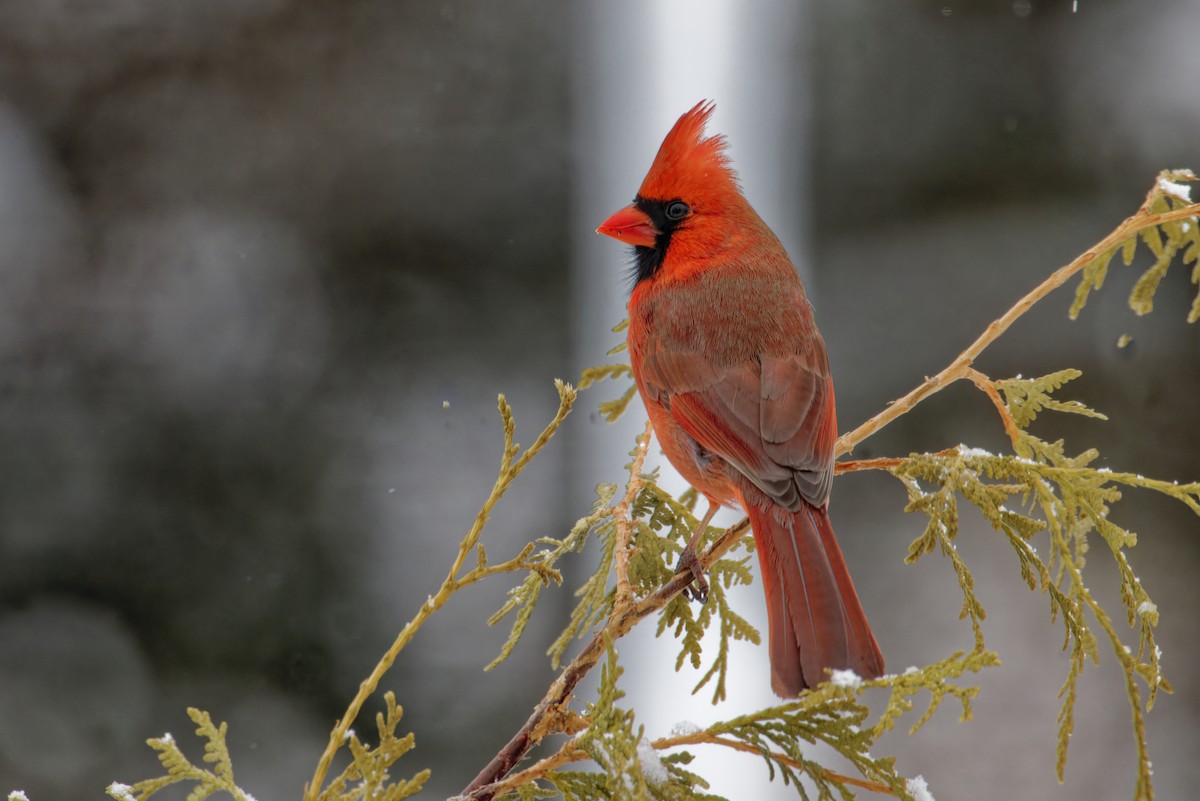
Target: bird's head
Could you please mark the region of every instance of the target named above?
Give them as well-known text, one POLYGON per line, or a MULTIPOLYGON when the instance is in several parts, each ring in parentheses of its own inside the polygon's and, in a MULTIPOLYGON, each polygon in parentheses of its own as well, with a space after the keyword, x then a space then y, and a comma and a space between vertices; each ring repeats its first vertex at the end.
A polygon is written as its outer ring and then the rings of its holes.
POLYGON ((756 218, 743 197, 725 151, 727 144, 723 135, 704 137, 704 128, 714 109, 712 101, 703 101, 681 116, 666 136, 632 204, 616 212, 597 228, 597 232, 633 246, 635 250, 634 275, 636 283, 651 278, 672 264, 688 264, 721 251, 729 242, 736 222, 749 212, 750 217, 756 218))

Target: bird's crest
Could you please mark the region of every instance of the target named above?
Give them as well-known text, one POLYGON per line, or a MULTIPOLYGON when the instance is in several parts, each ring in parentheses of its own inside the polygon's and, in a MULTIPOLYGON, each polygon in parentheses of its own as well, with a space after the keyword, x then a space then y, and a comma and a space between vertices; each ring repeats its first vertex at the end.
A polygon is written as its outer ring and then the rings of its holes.
POLYGON ((737 179, 731 168, 726 152, 727 142, 723 135, 704 136, 704 129, 714 110, 716 104, 705 99, 680 117, 666 136, 638 192, 644 198, 659 200, 705 197, 725 189, 738 193, 737 179))

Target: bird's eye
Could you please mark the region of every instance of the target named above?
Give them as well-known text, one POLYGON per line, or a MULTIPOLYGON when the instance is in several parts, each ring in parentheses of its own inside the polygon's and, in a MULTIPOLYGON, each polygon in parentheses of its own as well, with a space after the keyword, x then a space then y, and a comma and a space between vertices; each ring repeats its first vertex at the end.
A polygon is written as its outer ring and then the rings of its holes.
POLYGON ((686 203, 676 200, 667 204, 665 211, 666 216, 672 220, 680 220, 689 214, 690 208, 686 203))

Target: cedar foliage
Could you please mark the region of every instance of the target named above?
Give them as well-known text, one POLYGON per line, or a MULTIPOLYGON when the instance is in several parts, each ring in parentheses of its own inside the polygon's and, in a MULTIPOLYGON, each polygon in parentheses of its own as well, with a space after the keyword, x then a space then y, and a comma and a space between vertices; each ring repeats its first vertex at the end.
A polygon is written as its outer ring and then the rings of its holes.
MULTIPOLYGON (((647 799, 681 801, 715 801, 701 772, 691 769, 701 748, 731 748, 758 757, 770 775, 793 787, 802 799, 851 799, 863 789, 911 800, 925 782, 903 777, 890 757, 873 755, 878 737, 925 704, 908 731, 915 734, 948 698, 958 702, 961 720, 969 719, 978 688, 969 684, 969 675, 1000 664, 985 642, 986 609, 976 594, 970 569, 956 552, 960 502, 974 506, 1013 549, 1016 572, 1027 587, 1046 596, 1051 618, 1061 624, 1070 658, 1058 719, 1058 774, 1062 779, 1082 671, 1109 649, 1124 673, 1138 763, 1134 801, 1154 798, 1143 718, 1168 683, 1161 673, 1154 633, 1160 610, 1133 572, 1127 557, 1138 537, 1113 519, 1114 506, 1129 486, 1154 491, 1183 503, 1200 516, 1200 482, 1179 484, 1096 467, 1096 449, 1070 450, 1063 440, 1046 441, 1027 431, 1036 416, 1049 412, 1105 417, 1082 403, 1058 395, 1080 372, 1069 368, 1036 378, 991 379, 971 367, 974 357, 1035 302, 1077 274, 1081 277, 1069 315, 1076 318, 1118 251, 1129 265, 1140 243, 1155 259, 1136 283, 1128 303, 1137 314, 1150 312, 1157 288, 1173 262, 1191 266, 1190 280, 1200 288, 1200 205, 1189 202, 1186 183, 1198 180, 1187 170, 1162 173, 1140 209, 1097 246, 1047 279, 941 373, 842 440, 843 452, 952 381, 966 377, 990 397, 1010 439, 1011 452, 997 454, 964 445, 938 452, 839 464, 839 470, 887 469, 907 490, 907 511, 926 515, 924 530, 911 544, 906 562, 941 553, 955 574, 964 599, 960 616, 971 624, 975 646, 920 667, 866 682, 845 670, 793 701, 650 741, 634 710, 623 707, 617 641, 642 619, 657 616, 657 635, 672 635, 680 646, 674 668, 708 666, 694 691, 711 686, 713 703, 725 697, 730 642, 760 642, 759 633, 729 605, 726 589, 752 581, 746 523, 705 532, 701 560, 710 575, 710 599, 697 609, 680 594, 687 580, 673 573, 678 554, 696 525, 694 490, 674 499, 642 467, 651 440, 649 426, 634 444, 625 485, 601 484, 592 507, 562 538, 539 538, 505 561, 491 563, 480 538, 492 509, 522 470, 547 445, 576 401, 576 389, 556 381, 561 406, 554 418, 526 451, 514 442, 515 419, 502 395, 499 402, 504 441, 498 477, 441 586, 401 632, 339 722, 303 798, 307 801, 399 800, 420 791, 429 771, 393 775, 415 736, 396 734, 402 712, 391 692, 376 722, 378 744, 372 748, 349 729, 380 679, 419 627, 462 587, 505 572, 520 576, 490 624, 511 619, 509 638, 488 668, 500 664, 518 646, 544 589, 564 583, 559 561, 581 552, 589 541, 599 542, 597 567, 574 593, 578 600, 565 629, 546 651, 553 666, 563 669, 524 728, 460 798, 647 799), (1136 632, 1136 647, 1126 647, 1112 611, 1102 608, 1084 581, 1090 546, 1097 536, 1119 571, 1124 619, 1136 632), (842 775, 807 757, 801 744, 823 743, 844 758, 859 775, 842 775), (579 703, 571 692, 581 677, 598 665, 601 679, 594 698, 579 703), (861 699, 868 690, 885 691, 888 700, 876 714, 861 699), (328 778, 333 756, 345 747, 351 760, 341 774, 328 778), (717 627, 716 654, 701 652, 700 636, 717 627), (533 762, 526 754, 538 744, 545 755, 533 762), (567 654, 581 638, 587 642, 568 663, 567 654)), ((240 801, 253 799, 235 783, 222 725, 191 709, 210 769, 190 763, 169 735, 148 741, 167 773, 129 786, 113 783, 107 791, 115 799, 144 801, 171 784, 190 784, 189 801, 224 791, 240 801)), ((584 371, 579 387, 630 377, 629 366, 617 363, 584 371)), ((634 397, 633 387, 600 406, 605 418, 616 420, 634 397)), ((1200 320, 1200 290, 1187 320, 1200 320)))

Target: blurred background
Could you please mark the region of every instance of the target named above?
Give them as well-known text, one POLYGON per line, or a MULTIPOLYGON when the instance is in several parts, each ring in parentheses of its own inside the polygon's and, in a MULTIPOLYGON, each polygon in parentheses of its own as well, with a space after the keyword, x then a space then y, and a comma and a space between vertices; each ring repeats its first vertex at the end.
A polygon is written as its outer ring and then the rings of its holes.
MULTIPOLYGON (((1199 6, 1190 0, 952 0, 899 2, 411 2, 404 0, 111 0, 96 3, 0 1, 0 791, 23 788, 34 801, 99 797, 112 779, 131 783, 158 770, 144 739, 170 730, 198 760, 184 708, 197 705, 228 722, 239 782, 263 801, 298 798, 336 718, 395 634, 437 584, 494 478, 501 440, 494 398, 504 391, 516 409, 519 441, 530 443, 557 405, 551 381, 608 359, 627 291, 624 252, 591 233, 604 216, 629 201, 671 121, 701 98, 713 98, 749 197, 786 243, 808 285, 833 363, 843 430, 851 428, 943 366, 1026 290, 1099 239, 1136 208, 1160 168, 1200 167, 1199 6)), ((1135 761, 1120 673, 1108 658, 1084 675, 1066 784, 1054 781, 1056 693, 1068 666, 1046 597, 1023 590, 1010 548, 969 513, 959 543, 990 613, 985 634, 1006 665, 987 676, 970 724, 948 706, 917 739, 898 733, 883 744, 907 775, 924 774, 937 798, 1130 798, 1135 761)), ((1138 270, 1118 267, 1076 323, 1066 319, 1071 289, 1053 295, 980 360, 991 376, 1080 367, 1086 374, 1063 393, 1110 414, 1111 422, 1043 417, 1036 432, 1078 451, 1095 444, 1110 467, 1181 481, 1200 477, 1200 330, 1183 322, 1195 289, 1178 266, 1166 276, 1152 316, 1137 319, 1124 303, 1138 270)), ((483 625, 512 582, 501 578, 453 599, 387 675, 418 741, 399 772, 433 767, 427 798, 458 792, 519 726, 554 675, 542 653, 573 601, 566 589, 545 595, 524 642, 500 670, 482 674, 508 630, 483 625)), ((903 490, 886 474, 839 478, 831 514, 890 668, 930 662, 971 644, 952 570, 935 555, 907 568, 901 560, 924 520, 902 515, 903 490)), ((1115 514, 1141 537, 1130 558, 1160 608, 1164 671, 1177 687, 1148 716, 1159 797, 1188 798, 1200 782, 1200 679, 1196 674, 1200 521, 1176 503, 1133 492, 1115 514)), ((610 428, 593 411, 617 386, 586 393, 564 434, 516 484, 485 536, 496 557, 539 535, 561 535, 587 508, 595 482, 619 480, 642 410, 610 428)), ((653 737, 682 719, 704 722, 769 702, 765 648, 739 649, 730 704, 714 709, 689 691, 699 674, 671 672, 673 648, 638 634, 622 653, 632 697, 653 737)), ((867 442, 856 456, 891 455, 966 443, 999 450, 1004 436, 987 401, 967 386, 951 388, 867 442)), ((761 760, 703 753, 695 767, 731 798, 789 797, 791 788, 765 786, 761 760)), ((1091 561, 1091 585, 1115 610, 1116 574, 1099 545, 1091 561)), ((739 597, 747 615, 763 619, 757 587, 739 597)))

